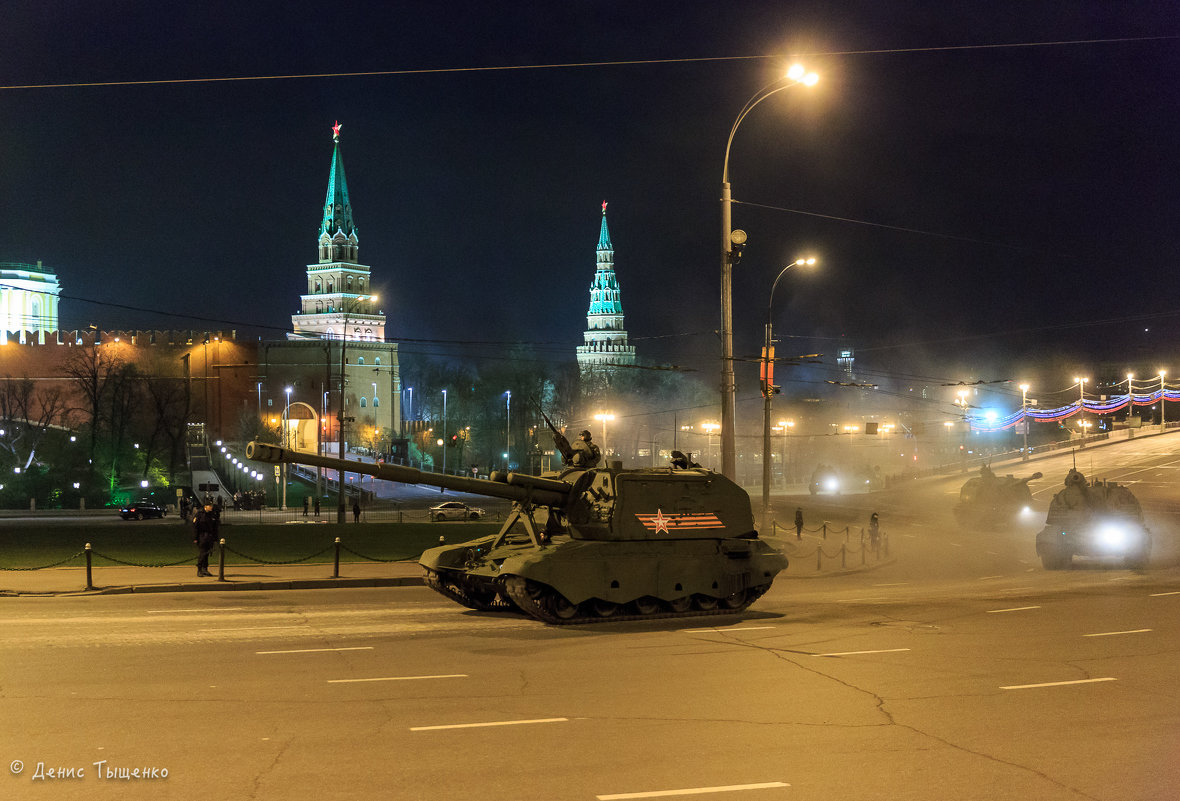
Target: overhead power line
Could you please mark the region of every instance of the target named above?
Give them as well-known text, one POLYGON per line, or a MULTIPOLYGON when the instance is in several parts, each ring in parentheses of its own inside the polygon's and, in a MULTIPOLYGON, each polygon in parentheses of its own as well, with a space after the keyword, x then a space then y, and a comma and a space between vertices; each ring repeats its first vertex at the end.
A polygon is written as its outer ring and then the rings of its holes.
POLYGON ((28 84, 0 86, 0 91, 43 89, 104 87, 290 80, 324 78, 344 78, 463 73, 498 72, 670 64, 872 55, 947 52, 1019 48, 1052 47, 1174 40, 1180 36, 1133 37, 943 46, 753 55, 573 62, 521 65, 503 65, 337 72, 157 79, 28 84))

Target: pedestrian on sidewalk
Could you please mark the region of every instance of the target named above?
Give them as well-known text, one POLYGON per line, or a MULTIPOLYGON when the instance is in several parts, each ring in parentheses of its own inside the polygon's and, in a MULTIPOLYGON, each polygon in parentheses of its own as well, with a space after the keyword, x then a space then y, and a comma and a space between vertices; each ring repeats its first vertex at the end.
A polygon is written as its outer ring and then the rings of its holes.
POLYGON ((303 517, 307 517, 309 513, 309 500, 307 496, 304 496, 303 501, 303 517))
POLYGON ((319 518, 321 513, 320 498, 317 496, 314 501, 314 517, 319 518))
POLYGON ((797 540, 801 540, 801 534, 804 523, 803 515, 801 507, 797 507, 794 518, 794 522, 797 534, 797 540))
POLYGON ((359 500, 355 500, 353 505, 352 510, 353 511, 354 523, 359 523, 361 511, 359 500))
POLYGON ((212 576, 208 569, 209 556, 214 546, 217 528, 212 506, 208 505, 198 509, 194 517, 194 543, 198 546, 197 573, 198 577, 207 577, 212 576))

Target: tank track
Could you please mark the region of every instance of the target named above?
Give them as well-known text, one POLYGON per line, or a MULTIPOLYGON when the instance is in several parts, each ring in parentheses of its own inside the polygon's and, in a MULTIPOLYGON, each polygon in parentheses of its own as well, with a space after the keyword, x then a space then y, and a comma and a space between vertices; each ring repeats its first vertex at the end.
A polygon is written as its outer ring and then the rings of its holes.
POLYGON ((490 599, 485 599, 468 591, 458 584, 445 581, 436 571, 426 570, 425 582, 428 586, 444 596, 468 608, 479 611, 515 611, 513 604, 498 594, 493 594, 490 599))
POLYGON ((670 610, 663 603, 658 611, 648 614, 627 613, 624 606, 619 606, 617 612, 605 617, 588 612, 585 604, 578 606, 576 612, 570 618, 562 618, 553 614, 545 601, 557 594, 546 585, 534 584, 537 588, 544 587, 542 593, 538 595, 536 591, 530 592, 528 581, 521 576, 506 576, 505 589, 512 602, 524 613, 546 623, 557 625, 566 625, 709 616, 736 614, 743 611, 762 596, 770 587, 770 583, 747 589, 745 600, 737 606, 729 607, 718 606, 712 609, 690 609, 680 612, 670 610))

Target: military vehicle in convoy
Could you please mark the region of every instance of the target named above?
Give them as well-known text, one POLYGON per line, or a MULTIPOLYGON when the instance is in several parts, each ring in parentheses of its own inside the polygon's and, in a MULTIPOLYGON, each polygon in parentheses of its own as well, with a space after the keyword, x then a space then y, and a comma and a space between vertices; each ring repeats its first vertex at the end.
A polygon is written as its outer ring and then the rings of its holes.
POLYGON ((1046 570, 1069 568, 1074 556, 1098 558, 1119 558, 1130 568, 1145 568, 1149 562, 1152 540, 1144 521, 1139 502, 1127 487, 1108 481, 1087 481, 1084 474, 1071 468, 1064 481, 1065 488, 1058 492, 1051 501, 1044 528, 1036 536, 1036 550, 1046 570))
POLYGON ((477 610, 518 610, 546 623, 560 624, 612 619, 638 619, 740 612, 767 591, 776 575, 788 566, 786 557, 757 537, 748 493, 724 476, 699 467, 623 469, 618 462, 596 468, 597 454, 588 462, 561 437, 568 463, 579 463, 550 476, 494 472, 490 480, 423 472, 409 467, 334 459, 253 442, 247 448, 247 458, 272 463, 286 462, 325 466, 405 483, 423 484, 513 501, 512 511, 497 534, 454 545, 442 545, 425 551, 420 558, 429 587, 462 605, 477 610))
POLYGON ((1017 522, 1024 516, 1031 516, 1033 501, 1029 482, 1042 478, 1042 473, 1037 472, 1025 478, 1019 479, 1010 474, 1002 477, 997 477, 988 465, 980 469, 980 475, 967 480, 960 490, 959 500, 954 509, 955 518, 960 526, 966 528, 993 528, 1017 522))

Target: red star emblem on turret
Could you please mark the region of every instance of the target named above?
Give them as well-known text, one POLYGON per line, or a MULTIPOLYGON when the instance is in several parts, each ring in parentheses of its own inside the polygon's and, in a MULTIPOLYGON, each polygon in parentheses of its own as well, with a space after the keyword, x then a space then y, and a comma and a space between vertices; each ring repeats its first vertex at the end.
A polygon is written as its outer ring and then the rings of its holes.
POLYGON ((656 516, 652 518, 652 521, 655 525, 655 532, 658 533, 662 531, 664 533, 669 533, 668 528, 669 518, 662 516, 662 510, 658 508, 656 516))
POLYGON ((337 120, 332 127, 333 133, 333 137, 334 141, 338 141, 340 133, 342 126, 337 120))
POLYGON ((602 203, 602 210, 603 214, 605 214, 607 206, 607 201, 604 200, 602 203))

